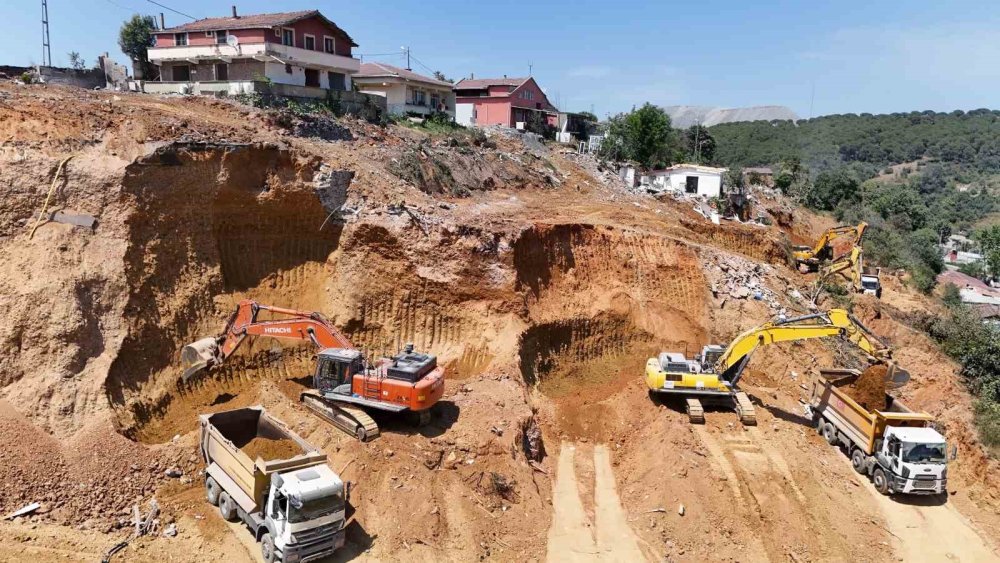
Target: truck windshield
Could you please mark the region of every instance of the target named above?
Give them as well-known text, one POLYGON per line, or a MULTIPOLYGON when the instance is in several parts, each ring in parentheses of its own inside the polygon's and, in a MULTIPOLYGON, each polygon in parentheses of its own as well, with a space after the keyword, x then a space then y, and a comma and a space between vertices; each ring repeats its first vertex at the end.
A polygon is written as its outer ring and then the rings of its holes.
POLYGON ((291 523, 300 523, 323 517, 342 509, 344 505, 343 500, 337 495, 310 500, 304 503, 298 508, 290 506, 288 521, 291 523))
POLYGON ((945 443, 936 444, 908 443, 902 443, 902 460, 906 463, 946 463, 945 443))

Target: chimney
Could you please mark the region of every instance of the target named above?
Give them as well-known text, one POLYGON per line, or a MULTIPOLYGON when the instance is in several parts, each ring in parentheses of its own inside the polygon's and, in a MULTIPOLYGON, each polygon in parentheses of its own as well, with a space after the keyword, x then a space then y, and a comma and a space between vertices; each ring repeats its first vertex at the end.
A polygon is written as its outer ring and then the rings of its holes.
POLYGON ((159 15, 160 15, 160 29, 166 29, 164 13, 161 12, 159 15))
POLYGON ((237 14, 237 9, 235 5, 233 5, 232 8, 232 16, 233 18, 237 18, 239 17, 237 14))
POLYGON ((507 79, 507 75, 505 73, 503 76, 504 79, 507 79))
POLYGON ((474 79, 474 73, 472 72, 470 72, 470 80, 474 79))

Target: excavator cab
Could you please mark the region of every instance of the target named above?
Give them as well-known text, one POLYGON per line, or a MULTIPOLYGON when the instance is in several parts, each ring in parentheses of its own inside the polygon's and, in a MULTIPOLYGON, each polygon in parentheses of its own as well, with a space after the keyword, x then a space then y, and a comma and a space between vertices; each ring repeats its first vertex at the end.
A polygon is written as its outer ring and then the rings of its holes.
POLYGON ((361 351, 355 349, 333 348, 321 350, 317 357, 317 365, 314 377, 314 388, 323 393, 335 393, 345 395, 350 395, 354 375, 364 370, 361 351))

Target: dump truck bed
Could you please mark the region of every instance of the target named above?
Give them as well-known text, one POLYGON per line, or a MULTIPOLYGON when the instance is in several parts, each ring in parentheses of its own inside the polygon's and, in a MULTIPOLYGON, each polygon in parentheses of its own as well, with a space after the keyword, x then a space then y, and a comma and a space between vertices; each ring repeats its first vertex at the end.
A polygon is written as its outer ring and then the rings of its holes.
POLYGON ((822 370, 821 374, 813 384, 811 402, 812 408, 824 414, 830 421, 867 454, 871 455, 875 449, 877 441, 881 438, 887 426, 900 427, 927 427, 933 418, 925 413, 914 413, 901 402, 886 394, 885 409, 868 411, 855 401, 842 389, 854 382, 861 373, 856 370, 822 370))
POLYGON ((273 473, 304 468, 326 462, 327 457, 276 419, 272 417, 261 407, 256 406, 200 416, 201 429, 200 446, 207 467, 207 471, 244 511, 251 513, 261 510, 273 473), (297 454, 279 459, 266 459, 258 455, 253 460, 243 448, 249 449, 255 439, 274 441, 284 446, 288 450, 299 450, 297 454))

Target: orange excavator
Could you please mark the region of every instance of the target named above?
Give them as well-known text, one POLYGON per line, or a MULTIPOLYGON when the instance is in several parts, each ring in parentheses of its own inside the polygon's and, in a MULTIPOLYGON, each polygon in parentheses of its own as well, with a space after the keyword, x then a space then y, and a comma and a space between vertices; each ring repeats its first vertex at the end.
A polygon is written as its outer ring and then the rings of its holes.
POLYGON ((371 440, 379 434, 378 424, 362 409, 370 409, 400 413, 407 411, 416 413, 419 425, 429 422, 431 409, 442 397, 444 390, 444 368, 438 366, 436 356, 414 352, 410 343, 397 355, 369 365, 361 352, 320 313, 263 305, 251 300, 242 300, 228 320, 221 335, 198 340, 184 347, 180 356, 186 369, 181 377, 185 380, 225 362, 248 337, 268 337, 312 342, 318 350, 312 390, 301 394, 300 401, 309 409, 332 424, 364 441, 371 440), (267 311, 275 319, 259 320, 258 313, 267 311))

